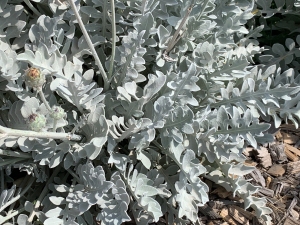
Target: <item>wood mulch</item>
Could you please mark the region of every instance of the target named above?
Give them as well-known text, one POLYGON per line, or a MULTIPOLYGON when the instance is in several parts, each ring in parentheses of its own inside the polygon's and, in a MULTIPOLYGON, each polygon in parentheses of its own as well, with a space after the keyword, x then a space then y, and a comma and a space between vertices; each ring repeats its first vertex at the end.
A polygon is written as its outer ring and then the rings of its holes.
MULTIPOLYGON (((283 125, 278 129, 270 128, 268 132, 273 134, 275 138, 273 143, 266 144, 258 149, 248 147, 243 153, 247 159, 245 165, 255 166, 256 168, 252 173, 245 175, 245 179, 251 179, 250 183, 262 187, 256 195, 258 197, 265 197, 267 200, 267 206, 273 210, 272 216, 272 225, 300 225, 299 215, 300 211, 300 129, 296 129, 294 125, 283 125)), ((233 197, 232 193, 228 192, 222 187, 216 185, 209 181, 205 181, 211 189, 210 196, 210 202, 207 202, 205 210, 200 209, 199 217, 202 224, 213 225, 256 225, 263 224, 260 218, 256 218, 254 211, 250 208, 245 211, 243 200, 237 197, 233 197)))

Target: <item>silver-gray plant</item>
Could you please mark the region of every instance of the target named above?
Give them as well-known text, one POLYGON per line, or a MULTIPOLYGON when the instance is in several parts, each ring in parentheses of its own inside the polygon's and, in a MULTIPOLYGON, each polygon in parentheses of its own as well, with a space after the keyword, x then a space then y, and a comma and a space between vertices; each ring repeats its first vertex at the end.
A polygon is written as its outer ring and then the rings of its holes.
POLYGON ((199 224, 198 208, 207 202, 209 189, 203 178, 213 181, 244 200, 245 209, 252 207, 258 217, 267 224, 271 223, 270 212, 265 199, 252 196, 260 189, 244 179, 244 175, 253 171, 254 167, 244 165, 245 158, 242 153, 246 146, 250 145, 258 149, 260 145, 272 141, 272 135, 267 133, 271 121, 277 128, 284 122, 292 121, 298 128, 300 120, 299 35, 295 40, 288 38, 285 43, 276 43, 271 48, 258 42, 265 25, 258 23, 276 14, 299 14, 299 0, 275 0, 275 9, 272 0, 139 0, 0 0, 0 7, 0 194, 0 223, 26 225, 41 223, 46 224, 95 224, 99 220, 102 224, 117 225, 134 219, 137 224, 143 225, 157 221, 166 213, 169 224, 199 224), (20 185, 4 186, 12 181, 11 175, 25 170, 26 175, 20 185))

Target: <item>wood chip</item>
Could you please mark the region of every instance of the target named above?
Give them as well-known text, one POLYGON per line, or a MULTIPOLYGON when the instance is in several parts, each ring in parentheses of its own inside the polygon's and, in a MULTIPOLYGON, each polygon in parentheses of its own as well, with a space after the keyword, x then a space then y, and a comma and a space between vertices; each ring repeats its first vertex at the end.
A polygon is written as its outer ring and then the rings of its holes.
POLYGON ((285 148, 297 155, 300 156, 300 150, 299 150, 296 148, 288 144, 287 145, 286 143, 285 148))
POLYGON ((290 215, 291 215, 293 219, 298 220, 299 220, 299 213, 293 209, 290 211, 290 215))
POLYGON ((269 145, 269 151, 272 158, 273 162, 283 163, 284 162, 288 162, 287 157, 285 153, 285 145, 283 144, 278 144, 277 142, 273 142, 273 143, 269 145))
POLYGON ((270 189, 262 187, 261 189, 260 187, 259 193, 263 195, 264 196, 274 197, 274 191, 270 189))
POLYGON ((211 207, 206 204, 204 206, 198 207, 199 210, 201 214, 202 214, 209 217, 209 218, 214 219, 220 219, 222 218, 219 214, 215 213, 211 207))
POLYGON ((248 211, 247 211, 240 207, 235 205, 230 205, 228 206, 229 212, 230 214, 230 210, 234 209, 236 210, 242 215, 249 220, 252 220, 255 215, 248 211))
POLYGON ((245 160, 244 165, 250 166, 254 166, 255 167, 258 163, 255 162, 251 160, 245 160))
POLYGON ((241 207, 242 205, 243 207, 243 203, 239 202, 238 202, 227 200, 220 199, 220 200, 209 201, 208 204, 208 205, 214 209, 221 209, 225 206, 230 205, 236 205, 241 207))
POLYGON ((258 169, 256 169, 252 171, 249 175, 253 178, 255 182, 259 184, 263 187, 267 186, 266 185, 265 180, 261 173, 258 169))
POLYGON ((244 225, 249 224, 249 220, 239 211, 243 210, 240 208, 242 210, 238 210, 237 208, 229 206, 228 208, 228 212, 231 217, 239 223, 244 225))
POLYGON ((257 159, 261 165, 265 168, 272 166, 272 162, 270 154, 268 151, 268 149, 264 147, 260 147, 262 148, 260 150, 256 150, 257 155, 256 156, 257 159))
POLYGON ((276 138, 277 140, 281 142, 283 142, 283 137, 280 131, 278 133, 277 131, 276 138))
POLYGON ((281 132, 281 135, 282 133, 284 143, 289 144, 296 144, 294 143, 298 142, 299 138, 297 135, 289 134, 290 133, 281 132))
POLYGON ((287 164, 287 173, 290 174, 294 174, 300 172, 300 161, 296 161, 298 162, 292 162, 287 164))
POLYGON ((276 196, 280 195, 283 189, 284 185, 282 182, 278 182, 274 187, 274 195, 276 196))
MULTIPOLYGON (((297 203, 297 199, 295 198, 294 198, 291 203, 282 219, 278 222, 281 223, 281 221, 283 221, 287 218, 291 211, 297 203)), ((289 218, 293 220, 295 219, 291 218, 289 218)), ((283 223, 286 224, 286 223, 287 222, 283 223)), ((293 224, 295 224, 294 222, 293 224)))
POLYGON ((280 126, 281 130, 285 130, 292 131, 296 132, 299 131, 295 126, 294 124, 284 124, 280 126))
POLYGON ((285 172, 284 166, 283 165, 275 164, 267 171, 268 174, 278 177, 278 176, 282 176, 285 172))
POLYGON ((231 214, 230 216, 228 210, 225 206, 221 211, 220 214, 226 222, 227 222, 232 225, 240 225, 239 223, 234 220, 231 216, 231 214))
POLYGON ((272 178, 268 176, 266 179, 266 186, 268 189, 272 180, 272 178))
POLYGON ((298 161, 299 160, 298 156, 293 153, 287 148, 285 148, 285 153, 288 159, 289 159, 294 162, 298 161))
POLYGON ((289 216, 290 217, 287 217, 283 225, 300 225, 299 219, 298 221, 289 216))
POLYGON ((275 206, 272 204, 268 202, 266 205, 268 207, 272 209, 272 213, 271 216, 273 220, 274 224, 278 224, 278 223, 281 219, 284 213, 285 212, 283 212, 275 206))
POLYGON ((229 223, 225 222, 221 224, 219 225, 229 225, 229 223))
POLYGON ((278 210, 282 213, 284 213, 286 208, 286 205, 285 204, 281 202, 281 200, 275 198, 271 198, 267 197, 268 201, 267 206, 272 208, 273 207, 269 206, 269 201, 271 204, 271 205, 277 208, 277 212, 278 210))

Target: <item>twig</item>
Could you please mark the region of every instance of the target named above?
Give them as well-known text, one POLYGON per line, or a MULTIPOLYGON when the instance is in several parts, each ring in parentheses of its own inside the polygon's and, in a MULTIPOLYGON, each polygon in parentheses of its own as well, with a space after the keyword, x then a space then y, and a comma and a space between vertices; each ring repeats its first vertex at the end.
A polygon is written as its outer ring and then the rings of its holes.
POLYGON ((164 59, 169 62, 176 61, 167 55, 172 50, 175 45, 179 40, 182 35, 179 38, 178 36, 182 28, 185 24, 185 23, 188 18, 188 17, 192 10, 193 6, 194 5, 191 5, 186 12, 186 13, 179 26, 175 32, 171 40, 168 44, 167 49, 164 51, 163 56, 164 59))
POLYGON ((99 69, 104 81, 104 91, 108 90, 109 89, 109 85, 108 80, 106 73, 98 56, 94 46, 89 36, 79 14, 73 1, 74 0, 68 0, 69 3, 74 13, 80 27, 88 45, 91 51, 97 65, 99 69))

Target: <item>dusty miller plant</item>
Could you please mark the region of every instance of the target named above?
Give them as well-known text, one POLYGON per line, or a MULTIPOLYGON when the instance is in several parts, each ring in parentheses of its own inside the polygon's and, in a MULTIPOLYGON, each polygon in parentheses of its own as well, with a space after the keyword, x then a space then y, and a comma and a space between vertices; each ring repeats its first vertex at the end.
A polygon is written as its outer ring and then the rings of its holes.
POLYGON ((264 28, 264 20, 277 14, 299 14, 299 0, 188 0, 80 0, 0 0, 0 170, 1 174, 0 223, 25 225, 34 224, 96 224, 97 220, 104 224, 119 224, 132 219, 142 225, 158 221, 165 214, 169 224, 198 224, 198 208, 207 202, 209 189, 203 178, 213 181, 244 200, 244 208, 253 208, 257 217, 269 225, 271 209, 266 207, 266 200, 253 196, 260 189, 244 179, 244 175, 249 173, 255 168, 244 165, 245 158, 242 153, 246 146, 250 145, 258 149, 260 145, 272 141, 272 135, 267 133, 271 122, 278 128, 282 122, 291 122, 299 127, 300 111, 299 49, 300 37, 270 46, 260 45, 259 38, 264 28), (13 174, 22 174, 22 182, 11 184, 17 177, 13 174))

